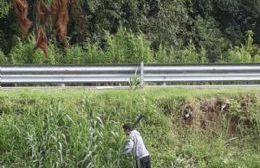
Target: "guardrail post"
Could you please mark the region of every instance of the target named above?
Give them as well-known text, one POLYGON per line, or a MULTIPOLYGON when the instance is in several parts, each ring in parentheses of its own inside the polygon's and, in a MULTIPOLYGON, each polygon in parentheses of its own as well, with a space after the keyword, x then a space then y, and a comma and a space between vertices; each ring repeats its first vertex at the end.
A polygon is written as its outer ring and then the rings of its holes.
POLYGON ((60 83, 59 86, 64 87, 66 86, 65 83, 60 83))
POLYGON ((166 82, 163 82, 163 86, 166 86, 167 85, 166 82))
POLYGON ((144 64, 145 63, 141 62, 140 67, 140 86, 143 87, 144 85, 144 64))

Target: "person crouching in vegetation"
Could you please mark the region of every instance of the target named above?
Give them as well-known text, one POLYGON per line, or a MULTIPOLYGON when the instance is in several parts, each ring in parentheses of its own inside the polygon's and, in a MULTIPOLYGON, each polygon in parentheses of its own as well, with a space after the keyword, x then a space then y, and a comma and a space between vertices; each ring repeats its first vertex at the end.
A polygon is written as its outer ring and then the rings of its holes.
POLYGON ((123 127, 125 134, 129 136, 129 139, 123 150, 123 154, 128 154, 132 152, 136 162, 136 168, 151 168, 150 157, 149 153, 145 146, 142 138, 140 134, 137 130, 135 130, 131 124, 124 124, 123 127))

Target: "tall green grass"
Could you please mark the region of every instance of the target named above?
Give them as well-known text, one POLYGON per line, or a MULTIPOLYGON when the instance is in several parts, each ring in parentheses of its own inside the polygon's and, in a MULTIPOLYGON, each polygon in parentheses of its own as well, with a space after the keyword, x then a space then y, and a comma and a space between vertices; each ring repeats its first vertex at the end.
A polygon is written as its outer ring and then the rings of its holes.
MULTIPOLYGON (((34 50, 36 41, 32 33, 27 40, 21 41, 18 37, 14 43, 16 45, 12 49, 9 54, 5 55, 0 52, 0 63, 5 64, 9 63, 14 64, 119 64, 139 64, 141 61, 147 64, 151 63, 172 64, 197 64, 210 63, 206 48, 197 48, 195 44, 191 41, 187 46, 176 48, 170 48, 160 45, 158 49, 151 49, 151 43, 144 34, 140 33, 138 34, 134 34, 130 31, 121 27, 116 34, 105 33, 104 39, 100 40, 103 42, 94 42, 88 41, 81 44, 75 45, 65 49, 61 49, 52 41, 48 41, 48 59, 45 58, 43 53, 40 49, 34 50)), ((221 63, 259 63, 260 59, 260 49, 253 42, 253 35, 251 30, 247 34, 247 39, 245 45, 237 46, 228 50, 227 52, 220 54, 216 60, 221 63)))
POLYGON ((239 47, 235 47, 234 49, 230 49, 228 53, 228 59, 226 60, 227 62, 238 63, 259 63, 260 61, 260 51, 259 47, 257 47, 254 43, 253 35, 254 37, 254 35, 252 31, 248 31, 247 33, 247 37, 246 44, 239 47))
POLYGON ((51 43, 49 43, 48 50, 48 58, 46 59, 43 52, 39 49, 35 50, 36 40, 32 34, 31 34, 26 41, 23 41, 19 38, 18 37, 15 41, 15 47, 13 47, 9 54, 10 59, 9 63, 14 64, 57 64, 59 59, 59 61, 60 61, 62 57, 60 51, 51 43))
MULTIPOLYGON (((161 89, 98 91, 93 91, 81 89, 68 90, 64 89, 37 91, 29 89, 25 90, 7 91, 0 90, 0 167, 67 167, 128 168, 132 167, 132 156, 122 156, 121 150, 126 138, 121 127, 124 122, 133 122, 139 114, 144 114, 145 118, 138 127, 151 154, 153 167, 258 167, 260 155, 259 141, 260 125, 259 100, 260 96, 255 90, 251 91, 223 90, 224 91, 208 90, 210 91, 179 89, 161 89), (215 100, 215 99, 228 100, 230 104, 230 111, 221 120, 221 124, 218 131, 212 132, 211 130, 184 126, 182 118, 182 110, 186 102, 191 103, 195 109, 199 109, 201 102, 215 100), (238 126, 235 133, 230 134, 227 129, 230 117, 238 117, 238 126)), ((198 114, 203 112, 198 110, 198 114)))

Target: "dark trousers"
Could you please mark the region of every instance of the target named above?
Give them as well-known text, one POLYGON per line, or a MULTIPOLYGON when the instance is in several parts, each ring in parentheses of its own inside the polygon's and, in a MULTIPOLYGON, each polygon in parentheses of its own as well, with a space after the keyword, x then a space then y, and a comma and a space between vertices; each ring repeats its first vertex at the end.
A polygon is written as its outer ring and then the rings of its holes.
POLYGON ((147 157, 144 157, 136 161, 136 168, 151 168, 151 165, 150 156, 145 156, 147 157))

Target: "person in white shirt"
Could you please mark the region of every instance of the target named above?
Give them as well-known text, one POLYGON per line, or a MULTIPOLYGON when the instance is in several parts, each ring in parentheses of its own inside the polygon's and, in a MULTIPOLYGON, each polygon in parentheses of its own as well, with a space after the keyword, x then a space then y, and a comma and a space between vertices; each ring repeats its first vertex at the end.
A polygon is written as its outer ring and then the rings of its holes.
POLYGON ((128 154, 132 152, 133 155, 136 161, 136 168, 151 168, 150 155, 144 144, 143 140, 140 134, 137 130, 135 130, 131 124, 124 124, 123 127, 125 134, 129 136, 129 139, 123 150, 123 154, 128 154))

